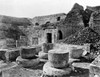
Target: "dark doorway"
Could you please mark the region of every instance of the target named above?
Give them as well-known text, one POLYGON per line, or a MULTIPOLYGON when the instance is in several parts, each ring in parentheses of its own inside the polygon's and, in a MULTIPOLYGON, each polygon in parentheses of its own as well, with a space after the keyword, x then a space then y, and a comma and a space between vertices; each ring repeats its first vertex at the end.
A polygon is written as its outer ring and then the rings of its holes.
POLYGON ((64 39, 63 38, 63 36, 61 31, 59 29, 58 34, 58 40, 64 39))
POLYGON ((60 17, 57 17, 57 21, 60 21, 60 17))
POLYGON ((47 43, 52 43, 52 33, 47 33, 47 43))

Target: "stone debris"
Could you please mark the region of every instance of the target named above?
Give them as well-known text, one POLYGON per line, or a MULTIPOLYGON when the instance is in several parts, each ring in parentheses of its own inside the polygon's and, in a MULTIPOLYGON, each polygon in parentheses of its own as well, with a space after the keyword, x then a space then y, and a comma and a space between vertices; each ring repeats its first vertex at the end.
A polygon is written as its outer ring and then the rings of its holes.
POLYGON ((48 61, 48 53, 46 53, 42 51, 41 50, 38 54, 38 57, 41 59, 47 59, 48 61))
POLYGON ((91 77, 96 76, 94 75, 100 76, 100 54, 90 65, 90 71, 91 77))
POLYGON ((20 55, 19 52, 20 54, 20 49, 0 49, 0 59, 6 61, 16 61, 16 58, 20 55))
POLYGON ((70 49, 69 53, 70 55, 69 54, 70 58, 72 58, 77 59, 83 56, 83 54, 84 50, 81 48, 79 49, 74 47, 70 49))
POLYGON ((69 37, 64 40, 63 43, 72 44, 77 45, 81 45, 87 43, 95 43, 99 41, 100 37, 100 35, 92 29, 88 27, 86 28, 81 31, 76 33, 76 34, 69 37))

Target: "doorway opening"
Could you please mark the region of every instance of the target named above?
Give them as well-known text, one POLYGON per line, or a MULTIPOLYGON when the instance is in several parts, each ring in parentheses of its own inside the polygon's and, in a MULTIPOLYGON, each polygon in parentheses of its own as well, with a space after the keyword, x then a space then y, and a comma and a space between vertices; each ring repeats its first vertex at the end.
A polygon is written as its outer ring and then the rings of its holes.
POLYGON ((52 33, 47 33, 47 43, 52 43, 52 33))
POLYGON ((64 39, 63 38, 63 36, 61 31, 59 29, 58 34, 58 40, 64 39))

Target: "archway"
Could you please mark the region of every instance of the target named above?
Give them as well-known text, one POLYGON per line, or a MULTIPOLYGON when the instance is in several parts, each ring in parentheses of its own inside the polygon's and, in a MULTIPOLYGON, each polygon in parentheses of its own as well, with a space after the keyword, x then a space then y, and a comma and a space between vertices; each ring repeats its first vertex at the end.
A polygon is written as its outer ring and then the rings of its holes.
POLYGON ((63 35, 61 31, 62 30, 58 30, 58 40, 59 40, 63 39, 63 35))

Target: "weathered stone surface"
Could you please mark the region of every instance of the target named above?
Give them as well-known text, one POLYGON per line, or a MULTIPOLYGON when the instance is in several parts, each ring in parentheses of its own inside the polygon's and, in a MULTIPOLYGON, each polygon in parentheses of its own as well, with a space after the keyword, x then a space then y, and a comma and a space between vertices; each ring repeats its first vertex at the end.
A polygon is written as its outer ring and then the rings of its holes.
POLYGON ((82 57, 82 55, 84 51, 81 47, 81 49, 78 49, 74 47, 75 48, 71 48, 69 52, 69 54, 70 58, 74 58, 77 59, 81 57, 82 57))
POLYGON ((59 68, 66 67, 67 64, 68 66, 69 56, 69 52, 68 52, 64 50, 58 49, 53 49, 55 50, 50 50, 48 53, 48 59, 52 67, 59 68))
POLYGON ((56 25, 59 26, 59 25, 61 26, 57 28, 59 29, 62 29, 62 33, 63 31, 64 33, 64 38, 66 38, 67 36, 67 38, 71 35, 76 33, 77 31, 81 31, 84 27, 84 23, 82 14, 84 11, 82 6, 76 3, 77 4, 74 4, 73 8, 72 8, 70 12, 69 10, 69 12, 66 16, 65 20, 61 22, 58 24, 56 25), (62 27, 63 27, 64 28, 62 28, 62 27), (65 29, 65 30, 64 31, 64 29, 65 29))
POLYGON ((89 71, 87 69, 77 68, 75 66, 75 70, 73 71, 71 71, 71 73, 67 75, 61 76, 55 76, 51 75, 53 76, 43 74, 41 77, 89 77, 89 71))
POLYGON ((75 67, 85 69, 89 70, 90 63, 84 62, 73 62, 72 66, 75 67))
POLYGON ((91 44, 87 43, 88 44, 84 44, 84 50, 88 52, 90 52, 90 48, 91 44))
POLYGON ((78 32, 73 35, 72 35, 69 37, 63 40, 63 43, 71 44, 78 45, 83 45, 85 43, 94 43, 99 42, 100 36, 99 34, 89 27, 87 27, 85 28, 79 32, 78 32))
POLYGON ((6 50, 2 49, 0 51, 0 59, 2 60, 6 60, 5 54, 6 52, 6 50))
POLYGON ((42 73, 42 70, 37 69, 35 70, 36 69, 31 69, 23 68, 19 66, 18 66, 16 67, 15 67, 11 69, 6 70, 2 72, 2 77, 40 77, 42 73))
POLYGON ((20 52, 20 56, 24 59, 34 58, 36 53, 36 48, 34 47, 22 47, 20 52))
POLYGON ((48 53, 46 53, 42 51, 38 53, 38 57, 42 59, 48 59, 48 53))
POLYGON ((52 76, 61 77, 59 76, 63 77, 63 75, 69 75, 71 73, 72 69, 71 67, 68 67, 60 69, 54 68, 50 66, 52 65, 48 62, 44 64, 43 69, 43 74, 45 75, 52 76))
POLYGON ((100 34, 100 30, 99 32, 100 28, 100 21, 99 23, 100 19, 100 11, 96 11, 92 13, 90 18, 89 25, 94 31, 100 34))
POLYGON ((42 47, 42 51, 46 53, 48 53, 49 50, 53 49, 53 44, 51 43, 43 43, 42 47))
POLYGON ((20 49, 13 49, 11 50, 7 50, 5 54, 6 60, 11 61, 16 61, 16 59, 20 54, 20 49))
POLYGON ((99 75, 100 77, 100 54, 90 65, 90 73, 95 75, 99 75))
POLYGON ((19 52, 20 54, 20 49, 10 49, 12 50, 6 49, 0 49, 0 59, 6 61, 16 61, 16 58, 20 55, 19 52))
POLYGON ((40 26, 47 23, 53 23, 58 22, 64 19, 65 19, 66 15, 65 13, 57 13, 59 14, 55 14, 43 16, 39 16, 35 17, 32 19, 32 24, 33 22, 34 26, 40 26))
POLYGON ((92 13, 96 11, 99 11, 100 10, 100 6, 96 6, 92 7, 91 6, 87 6, 85 10, 85 15, 89 23, 89 20, 91 16, 92 13))
POLYGON ((38 63, 39 65, 40 59, 39 58, 31 59, 24 59, 20 57, 22 56, 19 56, 16 60, 17 63, 23 67, 31 67, 35 66, 33 67, 37 66, 38 63))
POLYGON ((0 48, 3 49, 15 48, 16 47, 16 43, 14 39, 10 39, 9 38, 5 39, 1 39, 0 42, 0 48))
POLYGON ((82 14, 83 14, 84 10, 82 6, 76 3, 75 3, 73 7, 69 13, 67 15, 65 19, 65 22, 63 23, 66 23, 66 26, 79 26, 83 27, 84 26, 82 14))
POLYGON ((4 63, 0 64, 0 72, 2 72, 6 70, 10 69, 17 66, 17 63, 13 62, 11 63, 4 63))

